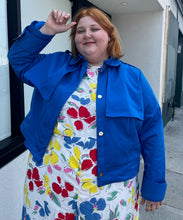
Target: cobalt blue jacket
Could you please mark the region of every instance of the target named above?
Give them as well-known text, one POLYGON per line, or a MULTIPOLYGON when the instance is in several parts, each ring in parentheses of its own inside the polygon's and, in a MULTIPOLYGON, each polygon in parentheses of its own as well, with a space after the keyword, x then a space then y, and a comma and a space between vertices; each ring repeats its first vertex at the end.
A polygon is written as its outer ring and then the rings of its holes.
MULTIPOLYGON (((97 169, 98 186, 126 180, 132 178, 138 174, 141 154, 144 160, 144 172, 141 190, 141 193, 144 198, 151 201, 163 201, 166 189, 165 172, 165 156, 163 127, 160 107, 149 84, 140 70, 133 66, 126 64, 119 60, 111 58, 103 62, 103 66, 100 70, 98 78, 96 108, 97 138, 97 169)), ((68 98, 73 93, 80 83, 82 78, 86 72, 88 62, 81 56, 75 59, 70 51, 58 52, 51 54, 40 54, 39 52, 49 43, 53 36, 44 35, 38 30, 43 23, 34 21, 31 25, 27 27, 11 48, 8 55, 9 60, 17 75, 20 80, 34 88, 30 111, 21 125, 21 130, 25 138, 25 145, 31 152, 34 158, 37 162, 41 162, 50 139, 60 111, 68 98)))

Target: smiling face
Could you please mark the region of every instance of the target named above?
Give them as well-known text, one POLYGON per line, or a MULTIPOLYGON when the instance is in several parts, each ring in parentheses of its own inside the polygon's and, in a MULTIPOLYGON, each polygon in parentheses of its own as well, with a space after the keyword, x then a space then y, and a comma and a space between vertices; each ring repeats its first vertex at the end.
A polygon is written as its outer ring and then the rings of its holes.
POLYGON ((91 65, 102 65, 104 60, 108 59, 109 57, 107 51, 108 43, 110 40, 110 38, 108 34, 93 18, 89 16, 85 16, 80 19, 77 26, 75 38, 75 42, 77 49, 81 55, 85 57, 91 65))

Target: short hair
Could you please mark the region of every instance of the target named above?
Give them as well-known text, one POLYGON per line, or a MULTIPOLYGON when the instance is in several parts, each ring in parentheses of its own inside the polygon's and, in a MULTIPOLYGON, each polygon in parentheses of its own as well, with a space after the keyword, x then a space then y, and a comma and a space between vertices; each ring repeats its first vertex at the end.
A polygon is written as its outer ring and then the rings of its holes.
POLYGON ((91 7, 92 8, 87 8, 81 9, 77 12, 73 19, 76 23, 72 28, 70 36, 71 37, 72 45, 72 52, 75 57, 77 57, 79 52, 78 51, 75 42, 75 38, 77 27, 77 25, 79 21, 82 17, 89 16, 93 18, 108 34, 110 38, 110 40, 108 44, 107 51, 108 55, 118 59, 122 57, 121 51, 122 51, 119 39, 119 35, 117 30, 113 24, 110 21, 107 15, 103 12, 97 8, 91 7))

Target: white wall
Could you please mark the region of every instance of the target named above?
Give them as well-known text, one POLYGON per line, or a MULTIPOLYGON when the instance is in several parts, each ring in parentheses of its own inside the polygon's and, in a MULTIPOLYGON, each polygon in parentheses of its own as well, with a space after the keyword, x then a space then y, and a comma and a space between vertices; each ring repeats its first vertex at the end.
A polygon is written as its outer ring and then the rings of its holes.
MULTIPOLYGON (((0 171, 0 220, 20 220, 21 216, 22 207, 23 191, 24 180, 26 171, 26 166, 28 155, 28 150, 10 163, 2 168, 0 171)), ((51 10, 55 8, 59 8, 71 14, 71 4, 69 0, 21 0, 21 8, 22 28, 29 24, 32 20, 45 20, 48 14, 51 10)), ((50 44, 43 52, 52 52, 56 50, 61 50, 70 49, 70 41, 68 38, 69 33, 67 33, 56 37, 50 44)), ((25 86, 25 112, 27 113, 29 109, 31 96, 32 92, 32 88, 25 86)))
POLYGON ((140 68, 143 72, 150 83, 158 100, 159 100, 160 87, 160 83, 161 77, 160 78, 161 62, 161 47, 162 43, 163 15, 163 11, 157 11, 155 12, 148 12, 133 14, 116 15, 112 16, 112 21, 117 28, 122 39, 123 50, 124 56, 122 59, 123 61, 131 64, 140 68))

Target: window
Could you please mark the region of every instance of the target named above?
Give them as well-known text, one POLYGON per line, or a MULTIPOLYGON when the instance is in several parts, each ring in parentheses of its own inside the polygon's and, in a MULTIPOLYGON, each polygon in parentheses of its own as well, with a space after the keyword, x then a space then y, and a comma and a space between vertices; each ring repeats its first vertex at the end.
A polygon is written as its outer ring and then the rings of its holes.
POLYGON ((0 102, 3 98, 4 103, 1 103, 1 112, 3 116, 1 114, 0 141, 0 168, 16 157, 25 150, 24 143, 23 145, 24 139, 20 131, 20 125, 24 117, 24 103, 23 84, 18 80, 10 66, 8 68, 8 62, 6 58, 8 49, 7 45, 11 46, 13 43, 15 38, 19 35, 21 31, 20 12, 20 0, 3 0, 3 6, 0 11, 2 17, 3 14, 3 19, 0 24, 1 28, 3 28, 3 32, 0 28, 1 34, 0 47, 4 47, 4 50, 0 52, 0 62, 4 64, 0 66, 1 70, 1 74, 0 76, 6 84, 0 85, 1 95, 0 102), (2 32, 4 34, 2 37, 2 32))
POLYGON ((6 138, 11 135, 11 130, 10 111, 10 96, 9 77, 9 69, 7 56, 8 48, 8 40, 7 21, 7 7, 6 0, 2 0, 1 2, 0 15, 1 13, 0 26, 0 31, 1 35, 0 42, 0 101, 1 105, 0 110, 0 122, 1 120, 0 127, 0 141, 6 138))

